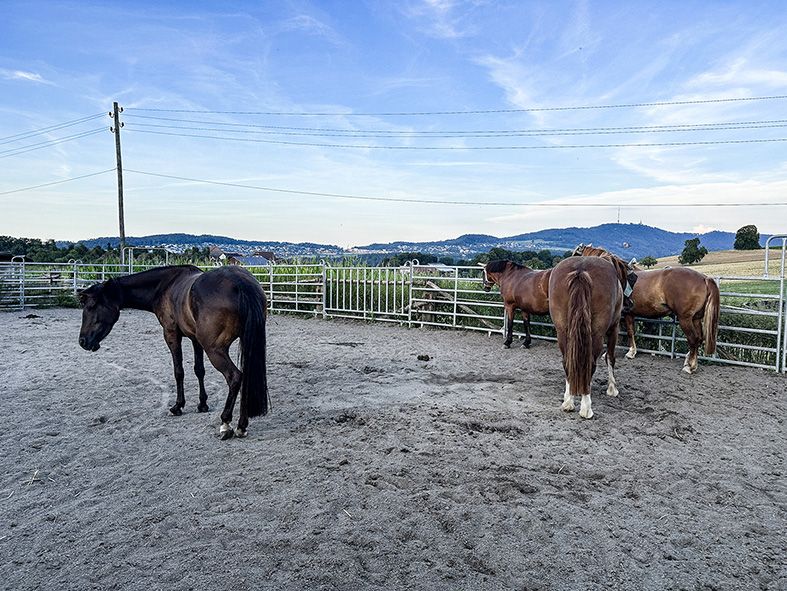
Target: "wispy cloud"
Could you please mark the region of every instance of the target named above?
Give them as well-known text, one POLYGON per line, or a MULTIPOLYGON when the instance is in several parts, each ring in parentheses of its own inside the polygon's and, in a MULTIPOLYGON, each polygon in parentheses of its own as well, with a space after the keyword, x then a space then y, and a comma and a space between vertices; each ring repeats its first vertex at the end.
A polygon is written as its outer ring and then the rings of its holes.
POLYGON ((280 31, 293 31, 302 32, 322 38, 337 46, 342 46, 348 43, 331 26, 308 14, 299 14, 283 21, 280 26, 280 31))
MULTIPOLYGON (((583 220, 582 225, 589 226, 607 221, 614 221, 613 213, 618 206, 622 207, 621 222, 632 222, 641 221, 650 225, 665 227, 678 231, 695 231, 699 228, 712 229, 719 227, 730 229, 735 223, 729 221, 742 211, 746 213, 745 219, 757 225, 764 231, 780 231, 775 221, 780 208, 750 206, 742 209, 723 206, 681 209, 677 216, 675 209, 638 207, 649 204, 707 204, 754 202, 767 203, 783 203, 787 188, 787 180, 783 179, 773 181, 756 179, 737 182, 717 182, 664 185, 564 197, 556 201, 574 205, 570 210, 572 220, 583 220), (589 203, 609 203, 609 208, 581 207, 589 203)), ((507 226, 518 228, 526 227, 536 229, 550 225, 561 226, 567 210, 563 207, 525 207, 518 213, 487 218, 502 228, 507 226)))
POLYGON ((479 0, 475 1, 449 0, 420 0, 419 2, 411 3, 404 8, 404 12, 409 18, 419 20, 422 24, 421 28, 424 33, 437 38, 450 40, 468 37, 476 34, 476 30, 468 20, 466 10, 485 3, 479 0))
POLYGON ((762 68, 749 64, 749 60, 744 57, 738 57, 717 69, 704 72, 690 79, 686 84, 686 88, 727 87, 731 86, 742 87, 750 87, 787 88, 787 70, 762 68))
POLYGON ((0 68, 0 77, 7 80, 15 80, 50 85, 54 85, 54 83, 45 79, 38 73, 20 70, 12 70, 0 68))

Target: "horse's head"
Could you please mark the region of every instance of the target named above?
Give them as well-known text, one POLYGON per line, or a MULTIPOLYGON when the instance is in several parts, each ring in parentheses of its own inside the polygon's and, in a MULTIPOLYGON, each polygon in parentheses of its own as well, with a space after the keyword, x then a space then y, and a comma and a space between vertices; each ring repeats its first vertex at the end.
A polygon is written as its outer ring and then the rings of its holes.
POLYGON ((572 252, 571 256, 582 256, 586 246, 584 243, 580 243, 572 252))
POLYGON ((484 271, 483 278, 483 287, 484 291, 489 292, 493 286, 497 284, 499 277, 507 268, 509 261, 503 260, 495 260, 489 262, 483 267, 484 271))
POLYGON ((79 345, 84 349, 90 351, 98 351, 100 343, 110 332, 119 317, 120 309, 120 292, 118 286, 110 280, 104 283, 94 285, 77 293, 83 309, 82 320, 79 338, 79 345))

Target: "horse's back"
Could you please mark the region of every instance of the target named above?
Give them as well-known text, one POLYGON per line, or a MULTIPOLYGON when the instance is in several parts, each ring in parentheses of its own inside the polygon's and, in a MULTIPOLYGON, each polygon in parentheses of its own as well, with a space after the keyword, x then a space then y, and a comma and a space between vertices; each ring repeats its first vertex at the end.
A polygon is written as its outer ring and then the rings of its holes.
POLYGON ((525 267, 520 267, 505 281, 501 282, 500 287, 501 295, 505 301, 510 302, 523 311, 536 314, 548 314, 548 280, 551 270, 535 270, 525 267))
POLYGON ((219 330, 227 336, 238 336, 251 307, 264 314, 267 306, 265 293, 260 284, 248 270, 235 266, 225 266, 204 273, 195 280, 191 289, 190 307, 197 326, 197 333, 203 333, 207 331, 219 330))
POLYGON ((706 282, 707 276, 695 270, 683 267, 676 267, 663 269, 637 272, 637 281, 634 286, 632 297, 634 304, 633 314, 645 317, 661 317, 672 312, 679 315, 684 313, 692 315, 704 307, 707 294, 706 282))
POLYGON ((220 267, 206 272, 196 279, 192 288, 192 292, 204 300, 215 299, 235 295, 240 291, 251 290, 264 298, 264 291, 255 277, 247 270, 241 267, 232 265, 220 267))
POLYGON ((594 318, 594 323, 608 324, 613 321, 617 321, 622 303, 622 290, 616 268, 608 261, 598 257, 570 257, 560 262, 552 271, 549 278, 549 311, 556 325, 561 323, 568 316, 569 298, 569 284, 574 273, 587 273, 590 279, 591 307, 591 313, 594 318))

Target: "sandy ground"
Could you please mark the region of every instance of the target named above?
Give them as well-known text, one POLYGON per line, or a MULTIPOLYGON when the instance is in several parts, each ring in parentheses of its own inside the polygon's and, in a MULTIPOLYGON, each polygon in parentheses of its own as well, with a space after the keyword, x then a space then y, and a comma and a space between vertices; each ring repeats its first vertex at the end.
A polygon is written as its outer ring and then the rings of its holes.
POLYGON ((787 589, 784 549, 787 509, 784 408, 787 378, 762 371, 702 365, 694 377, 680 373, 681 361, 654 358, 618 359, 619 399, 604 397, 605 371, 596 372, 593 421, 560 411, 564 378, 555 345, 537 340, 532 350, 501 348, 502 336, 278 316, 269 319, 269 371, 273 414, 252 421, 248 439, 223 442, 216 437, 226 390, 220 374, 208 367, 209 414, 196 414, 196 380, 187 365, 187 410, 182 417, 167 416, 175 397, 170 358, 153 315, 126 311, 97 354, 78 349, 79 310, 43 310, 31 319, 18 312, 0 314, 0 398, 4 427, 0 433, 0 587, 11 589, 294 589, 635 589, 787 589))

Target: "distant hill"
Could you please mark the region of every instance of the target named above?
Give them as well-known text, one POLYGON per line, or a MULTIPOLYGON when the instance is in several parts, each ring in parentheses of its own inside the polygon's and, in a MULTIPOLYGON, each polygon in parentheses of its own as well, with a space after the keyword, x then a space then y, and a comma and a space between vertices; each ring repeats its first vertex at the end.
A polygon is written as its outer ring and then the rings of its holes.
MULTIPOLYGON (((515 251, 548 249, 557 252, 571 250, 580 243, 603 246, 625 258, 650 256, 661 257, 681 253, 686 240, 696 237, 694 233, 677 233, 641 224, 617 224, 611 223, 588 228, 574 227, 544 230, 501 238, 485 235, 465 235, 454 239, 435 242, 396 242, 385 244, 379 243, 356 247, 359 252, 423 252, 444 256, 465 256, 479 252, 486 252, 493 246, 515 251)), ((699 236, 703 245, 710 250, 732 249, 735 237, 733 232, 713 231, 699 236)), ((761 236, 762 244, 767 236, 761 236)))
MULTIPOLYGON (((694 233, 677 233, 641 224, 616 224, 612 223, 587 228, 575 227, 544 230, 501 238, 483 234, 467 234, 457 238, 438 241, 377 243, 355 247, 347 251, 335 245, 270 241, 250 241, 215 235, 195 235, 178 233, 126 238, 128 246, 164 246, 176 252, 196 245, 202 247, 216 245, 224 250, 246 254, 259 250, 270 250, 281 256, 326 256, 359 255, 376 259, 389 253, 419 252, 456 258, 471 258, 474 254, 487 252, 495 246, 514 251, 545 250, 561 253, 581 243, 603 246, 624 258, 641 258, 645 256, 663 257, 681 253, 686 240, 696 237, 694 233)), ((715 231, 700 235, 702 245, 711 251, 732 249, 736 235, 732 232, 715 231)), ((120 240, 116 237, 104 237, 79 241, 89 247, 110 245, 117 246, 120 240)), ((763 235, 760 240, 763 245, 767 236, 763 235)))

